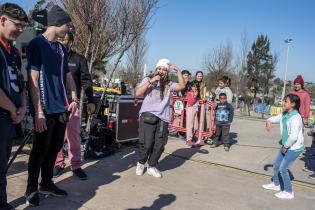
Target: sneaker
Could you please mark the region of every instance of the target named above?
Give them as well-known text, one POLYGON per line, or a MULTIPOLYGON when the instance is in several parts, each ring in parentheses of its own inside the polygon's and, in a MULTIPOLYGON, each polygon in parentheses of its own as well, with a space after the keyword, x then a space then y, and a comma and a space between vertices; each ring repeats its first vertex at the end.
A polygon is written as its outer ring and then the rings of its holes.
POLYGON ((5 206, 0 206, 0 209, 3 210, 14 210, 15 209, 12 205, 8 204, 3 205, 5 206))
POLYGON ((230 150, 230 146, 225 145, 224 148, 224 150, 228 152, 230 150))
POLYGON ((215 148, 221 145, 222 143, 217 141, 213 141, 213 144, 210 145, 210 148, 215 148))
POLYGON ((189 141, 186 141, 186 144, 189 146, 191 146, 195 143, 191 140, 187 140, 189 141))
POLYGON ((39 192, 40 194, 47 195, 52 195, 58 197, 60 197, 67 196, 67 192, 66 191, 59 188, 52 182, 48 185, 40 185, 39 192))
POLYGON ((136 168, 136 175, 141 176, 143 175, 145 167, 145 165, 138 162, 136 168))
POLYGON ((269 190, 280 191, 281 190, 280 185, 276 186, 272 181, 272 183, 264 185, 262 185, 263 188, 269 190))
POLYGON ((213 145, 214 143, 215 142, 211 139, 207 139, 206 141, 205 139, 205 143, 209 145, 213 145))
POLYGON ((79 169, 76 169, 72 171, 74 173, 72 174, 76 176, 81 180, 87 180, 87 175, 81 168, 77 168, 79 169))
POLYGON ((306 167, 305 166, 302 170, 306 172, 313 172, 313 171, 309 169, 306 167))
POLYGON ((162 176, 162 175, 159 170, 155 167, 148 167, 147 173, 152 176, 156 178, 161 178, 162 176))
POLYGON ((310 179, 315 179, 315 173, 312 174, 308 176, 310 179))
POLYGON ((55 178, 58 177, 63 173, 64 169, 64 168, 60 166, 55 166, 57 167, 54 167, 53 171, 53 175, 55 178))
POLYGON ((34 191, 30 193, 25 193, 26 205, 35 206, 39 206, 40 200, 40 199, 39 195, 37 191, 34 191))
POLYGON ((294 194, 292 191, 291 193, 284 191, 282 191, 277 193, 274 195, 278 198, 283 199, 293 199, 294 198, 294 194))

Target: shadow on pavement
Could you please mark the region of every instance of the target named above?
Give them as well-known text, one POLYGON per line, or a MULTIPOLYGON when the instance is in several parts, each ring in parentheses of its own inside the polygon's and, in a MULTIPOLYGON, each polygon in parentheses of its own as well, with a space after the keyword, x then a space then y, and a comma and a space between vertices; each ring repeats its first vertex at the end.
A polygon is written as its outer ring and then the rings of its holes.
POLYGON ((176 196, 172 194, 160 194, 158 199, 155 200, 152 205, 147 207, 147 206, 139 208, 133 209, 126 209, 129 210, 159 210, 163 208, 164 207, 168 206, 176 200, 176 196))
POLYGON ((18 162, 13 162, 7 173, 7 177, 8 176, 20 173, 27 171, 27 167, 28 163, 25 161, 16 161, 18 162))
POLYGON ((237 137, 238 139, 238 134, 234 132, 230 132, 229 134, 229 138, 230 144, 231 145, 237 144, 238 142, 237 137))
MULTIPOLYGON (((100 160, 94 164, 89 166, 84 169, 88 176, 88 180, 82 181, 77 178, 73 176, 68 177, 56 183, 59 188, 64 189, 68 192, 68 196, 60 198, 51 196, 47 197, 41 196, 40 206, 36 208, 37 210, 42 209, 55 209, 53 210, 61 209, 74 210, 78 209, 95 196, 97 191, 100 186, 106 185, 120 178, 119 173, 123 172, 135 166, 136 164, 136 159, 135 155, 122 158, 127 152, 118 152, 118 153, 100 160)), ((23 205, 25 201, 24 197, 20 197, 10 202, 12 206, 18 206, 23 205)), ((34 209, 29 207, 24 208, 27 209, 34 209)))
POLYGON ((181 166, 189 159, 197 153, 203 154, 207 154, 210 153, 206 150, 199 147, 197 148, 184 148, 178 149, 173 152, 169 155, 165 157, 160 162, 158 166, 159 170, 164 171, 171 170, 181 166), (178 158, 173 158, 175 157, 180 157, 178 158))

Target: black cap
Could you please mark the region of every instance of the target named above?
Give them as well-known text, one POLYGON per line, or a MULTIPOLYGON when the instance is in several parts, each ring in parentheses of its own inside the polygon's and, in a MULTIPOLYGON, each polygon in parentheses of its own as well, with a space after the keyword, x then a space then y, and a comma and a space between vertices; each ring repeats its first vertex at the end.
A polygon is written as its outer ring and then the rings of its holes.
POLYGON ((48 11, 47 20, 47 26, 58 26, 68 23, 72 22, 71 21, 71 19, 68 13, 66 13, 63 9, 56 5, 55 5, 48 11))
POLYGON ((32 15, 33 20, 45 26, 47 25, 47 10, 46 9, 36 12, 35 11, 32 15))

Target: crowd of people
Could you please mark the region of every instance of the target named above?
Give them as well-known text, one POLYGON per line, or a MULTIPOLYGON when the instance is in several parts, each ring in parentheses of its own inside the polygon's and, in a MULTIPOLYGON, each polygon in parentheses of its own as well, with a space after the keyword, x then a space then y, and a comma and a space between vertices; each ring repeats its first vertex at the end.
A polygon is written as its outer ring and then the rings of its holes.
MULTIPOLYGON (((61 174, 65 167, 62 149, 65 137, 68 141, 70 165, 73 174, 83 181, 89 178, 81 167, 79 102, 85 93, 88 101, 87 108, 89 115, 95 111, 92 82, 85 58, 71 49, 75 36, 69 31, 71 18, 63 9, 55 5, 47 13, 46 31, 34 38, 27 47, 27 68, 29 87, 25 88, 21 71, 21 55, 12 43, 21 35, 29 20, 24 10, 16 4, 5 3, 0 6, 0 123, 2 130, 0 142, 0 210, 14 209, 11 205, 7 203, 6 183, 7 164, 12 150, 12 140, 15 134, 15 125, 21 123, 25 115, 27 103, 30 103, 30 111, 34 119, 34 139, 28 163, 28 177, 25 197, 28 204, 35 206, 40 204, 39 193, 47 195, 66 196, 67 192, 54 184, 53 177, 61 174), (26 91, 29 91, 30 99, 26 101, 26 91)), ((144 78, 136 90, 135 96, 144 98, 139 114, 139 156, 136 168, 136 174, 140 176, 144 174, 146 168, 147 173, 157 178, 163 177, 161 173, 156 167, 167 143, 169 130, 167 126, 177 120, 179 116, 171 116, 170 104, 171 98, 174 94, 187 98, 187 105, 185 114, 187 133, 183 134, 189 146, 201 146, 201 142, 194 138, 199 126, 199 117, 209 125, 208 115, 198 115, 200 108, 200 101, 210 101, 216 104, 215 122, 216 126, 216 133, 208 143, 213 148, 223 144, 226 151, 230 150, 229 134, 230 126, 233 120, 234 112, 232 105, 233 95, 230 88, 231 79, 225 76, 218 80, 218 87, 206 87, 203 71, 196 72, 195 79, 191 80, 191 73, 174 65, 167 59, 160 59, 152 75, 144 78), (168 76, 171 71, 176 71, 178 83, 170 81, 168 76)), ((275 195, 280 198, 294 198, 288 172, 289 168, 297 157, 304 151, 303 126, 308 123, 310 97, 304 89, 304 82, 302 77, 298 76, 294 82, 295 90, 285 97, 284 112, 278 116, 269 118, 266 125, 268 131, 272 123, 279 122, 282 135, 281 149, 275 161, 273 183, 262 186, 267 189, 280 191, 279 172, 284 182, 284 190, 275 195)))
POLYGON ((201 146, 204 144, 197 139, 198 131, 200 129, 209 130, 211 115, 209 106, 202 107, 200 102, 211 102, 215 107, 216 113, 213 117, 215 118, 216 134, 209 140, 204 141, 213 148, 214 148, 224 144, 225 151, 229 151, 230 147, 229 137, 229 131, 234 115, 234 109, 232 105, 233 94, 229 86, 231 85, 231 79, 226 76, 219 78, 217 87, 214 86, 209 88, 205 85, 204 76, 202 71, 197 71, 194 79, 191 80, 191 74, 187 69, 182 71, 185 83, 185 88, 179 92, 172 94, 187 99, 187 103, 182 115, 174 113, 172 124, 175 125, 179 125, 180 120, 183 116, 184 118, 186 133, 173 131, 171 135, 177 134, 181 136, 186 136, 186 141, 189 146, 196 147, 201 146), (201 109, 205 109, 205 115, 201 114, 201 109), (200 127, 199 122, 204 122, 204 125, 200 127))

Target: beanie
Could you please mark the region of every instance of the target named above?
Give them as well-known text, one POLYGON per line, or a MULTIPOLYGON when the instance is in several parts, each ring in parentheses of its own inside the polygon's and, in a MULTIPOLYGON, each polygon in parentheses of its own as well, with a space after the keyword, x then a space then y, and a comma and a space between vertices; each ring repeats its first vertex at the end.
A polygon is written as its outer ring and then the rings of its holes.
POLYGON ((160 59, 156 65, 156 68, 161 67, 165 67, 168 71, 169 68, 170 60, 168 59, 160 59))
POLYGON ((63 9, 56 5, 55 5, 48 11, 47 20, 47 26, 58 26, 68 23, 72 22, 71 21, 71 19, 68 13, 66 13, 63 9))
POLYGON ((301 75, 297 75, 296 79, 294 80, 294 84, 298 83, 301 84, 302 87, 304 87, 304 81, 302 76, 301 75))

